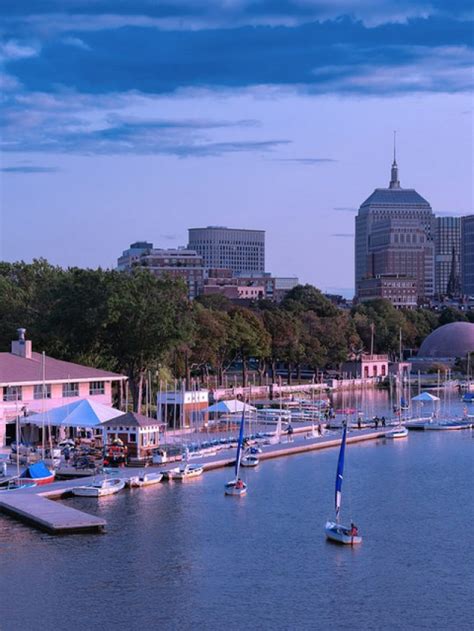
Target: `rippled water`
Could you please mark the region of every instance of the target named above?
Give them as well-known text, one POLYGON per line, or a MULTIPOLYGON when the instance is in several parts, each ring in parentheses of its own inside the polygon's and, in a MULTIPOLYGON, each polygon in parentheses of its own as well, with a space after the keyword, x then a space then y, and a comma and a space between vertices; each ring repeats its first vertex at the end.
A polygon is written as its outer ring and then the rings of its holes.
POLYGON ((469 629, 473 619, 474 569, 473 535, 474 503, 472 490, 474 440, 471 432, 412 432, 406 441, 379 441, 349 446, 342 512, 358 524, 365 541, 358 549, 342 548, 325 541, 323 529, 326 518, 331 516, 337 449, 263 462, 257 470, 245 471, 250 493, 241 499, 224 497, 223 485, 231 476, 231 470, 219 470, 184 484, 167 483, 98 500, 83 498, 68 500, 69 504, 107 518, 108 534, 52 537, 0 516, 1 612, 0 628, 5 631, 47 629, 242 629, 469 629))

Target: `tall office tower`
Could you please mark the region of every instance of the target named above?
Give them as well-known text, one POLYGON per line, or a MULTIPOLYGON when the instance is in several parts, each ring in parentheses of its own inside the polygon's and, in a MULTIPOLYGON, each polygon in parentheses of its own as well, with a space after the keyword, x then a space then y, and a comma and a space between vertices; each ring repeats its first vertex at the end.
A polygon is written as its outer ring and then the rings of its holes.
POLYGON ((474 296, 474 215, 469 215, 461 218, 461 274, 462 294, 469 296, 474 296))
POLYGON ((208 268, 225 268, 230 269, 236 274, 245 274, 265 271, 265 230, 230 229, 225 227, 209 227, 205 228, 189 228, 189 247, 203 257, 204 266, 208 268))
POLYGON ((421 302, 425 296, 427 284, 425 277, 428 268, 427 261, 433 261, 433 243, 427 239, 424 227, 418 219, 408 219, 391 218, 374 222, 369 239, 368 249, 369 249, 367 269, 369 279, 395 275, 415 282, 417 302, 421 302))
POLYGON ((460 267, 461 233, 461 217, 435 217, 435 224, 434 240, 435 246, 435 293, 438 298, 442 298, 448 295, 460 295, 460 279, 461 271, 460 267))
MULTIPOLYGON (((372 232, 376 223, 385 220, 417 220, 425 232, 427 242, 432 242, 434 216, 430 204, 415 189, 405 189, 401 187, 398 174, 398 167, 394 149, 394 157, 391 169, 391 178, 388 188, 377 188, 361 205, 356 219, 355 234, 355 279, 356 295, 359 296, 359 285, 363 279, 370 278, 369 261, 369 243, 372 232)), ((424 297, 433 296, 434 290, 434 263, 432 257, 425 256, 424 289, 424 297)), ((398 269, 393 269, 386 272, 392 274, 399 274, 398 269)))

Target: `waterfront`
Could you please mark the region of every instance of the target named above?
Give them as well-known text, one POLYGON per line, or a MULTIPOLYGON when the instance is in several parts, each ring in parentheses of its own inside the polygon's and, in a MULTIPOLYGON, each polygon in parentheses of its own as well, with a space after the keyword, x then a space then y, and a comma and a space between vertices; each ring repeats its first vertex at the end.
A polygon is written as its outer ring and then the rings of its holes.
POLYGON ((284 629, 345 628, 360 629, 447 628, 468 629, 472 614, 474 552, 462 533, 470 532, 474 514, 472 495, 473 441, 471 432, 411 433, 407 441, 379 441, 349 447, 344 500, 345 516, 355 518, 365 538, 360 549, 342 549, 326 542, 323 533, 324 520, 332 514, 333 488, 337 450, 333 449, 265 462, 257 470, 246 472, 250 493, 240 500, 224 497, 223 484, 232 476, 229 469, 218 470, 185 485, 170 483, 97 501, 83 499, 67 500, 68 504, 106 518, 108 525, 107 535, 54 537, 41 534, 6 517, 0 517, 0 540, 2 560, 2 601, 10 604, 7 616, 3 615, 1 628, 31 630, 50 625, 59 630, 86 626, 91 629, 161 627, 167 629, 271 628, 284 629), (22 606, 26 585, 35 586, 28 588, 28 607, 22 606))

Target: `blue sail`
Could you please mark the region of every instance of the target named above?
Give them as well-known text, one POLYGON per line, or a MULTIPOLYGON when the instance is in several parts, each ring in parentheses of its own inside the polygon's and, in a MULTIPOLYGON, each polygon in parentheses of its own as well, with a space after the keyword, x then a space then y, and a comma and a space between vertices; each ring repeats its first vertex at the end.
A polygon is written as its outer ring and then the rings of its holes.
POLYGON ((337 469, 336 481, 335 490, 335 503, 336 519, 338 518, 340 510, 341 505, 342 493, 342 488, 344 465, 345 448, 346 442, 347 425, 345 424, 343 429, 343 433, 342 438, 339 455, 337 469))
POLYGON ((237 449, 235 467, 235 476, 236 480, 238 479, 240 464, 242 447, 243 443, 244 433, 245 411, 245 406, 242 411, 242 415, 240 428, 237 449))

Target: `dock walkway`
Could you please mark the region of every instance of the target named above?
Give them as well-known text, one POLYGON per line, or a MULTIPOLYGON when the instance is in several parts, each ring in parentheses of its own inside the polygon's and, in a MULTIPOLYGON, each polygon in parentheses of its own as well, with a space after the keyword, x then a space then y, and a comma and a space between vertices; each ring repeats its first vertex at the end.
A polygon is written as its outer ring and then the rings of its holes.
MULTIPOLYGON (((49 485, 9 492, 0 492, 0 512, 4 512, 51 534, 87 532, 104 532, 106 525, 105 520, 52 500, 68 496, 74 486, 86 484, 105 476, 74 479, 55 482, 49 485)), ((284 442, 274 445, 264 445, 258 459, 264 460, 339 446, 341 441, 340 436, 333 434, 317 437, 300 437, 303 431, 307 432, 312 428, 300 428, 298 433, 291 442, 283 437, 284 442)), ((231 466, 235 463, 235 449, 226 449, 213 456, 193 459, 193 463, 202 465, 205 471, 231 466)), ((347 436, 347 445, 383 437, 387 430, 384 428, 380 430, 362 429, 347 436)), ((143 468, 117 469, 114 477, 128 478, 143 471, 143 468)), ((155 469, 163 471, 176 467, 178 463, 174 462, 163 466, 147 467, 148 471, 155 469)))

